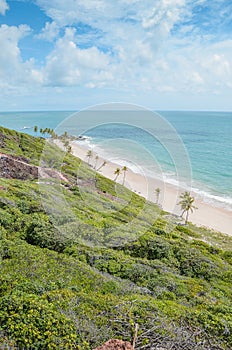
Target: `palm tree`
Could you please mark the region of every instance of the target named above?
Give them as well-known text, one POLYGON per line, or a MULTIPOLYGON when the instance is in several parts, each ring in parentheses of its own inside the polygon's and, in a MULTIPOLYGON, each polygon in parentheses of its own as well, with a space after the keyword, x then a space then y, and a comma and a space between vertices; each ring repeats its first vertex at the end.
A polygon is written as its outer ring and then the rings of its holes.
POLYGON ((195 198, 191 196, 190 192, 184 191, 180 196, 181 201, 177 204, 181 206, 182 212, 181 217, 183 217, 184 213, 186 213, 185 224, 187 224, 189 215, 189 212, 190 210, 192 214, 193 212, 193 210, 198 208, 197 207, 193 205, 195 198))
POLYGON ((123 166, 122 170, 123 172, 123 186, 125 183, 126 173, 128 169, 127 166, 123 166))
POLYGON ((88 159, 88 165, 90 165, 90 160, 93 156, 93 152, 90 150, 89 149, 86 155, 88 159))
POLYGON ((51 133, 51 138, 53 139, 57 139, 58 137, 58 136, 52 128, 51 133))
POLYGON ((37 135, 38 130, 38 126, 34 126, 34 131, 37 135))
POLYGON ((118 177, 121 173, 121 172, 120 168, 116 168, 115 172, 113 173, 117 176, 115 176, 114 181, 116 182, 118 177))
POLYGON ((67 131, 65 131, 62 136, 65 138, 68 138, 68 134, 67 131))
POLYGON ((155 190, 156 198, 156 204, 158 204, 159 200, 160 192, 161 194, 161 189, 160 188, 156 188, 155 190))
POLYGON ((63 140, 63 143, 64 147, 66 150, 67 151, 69 147, 69 141, 67 140, 63 140))
POLYGON ((97 154, 95 157, 95 162, 94 169, 96 169, 98 160, 99 160, 99 156, 97 154))
POLYGON ((72 148, 69 144, 67 148, 67 153, 71 154, 72 152, 72 148))
POLYGON ((95 170, 100 171, 100 169, 106 165, 108 163, 104 160, 102 164, 95 170))
POLYGON ((54 134, 54 129, 49 128, 48 134, 49 133, 52 138, 54 134))

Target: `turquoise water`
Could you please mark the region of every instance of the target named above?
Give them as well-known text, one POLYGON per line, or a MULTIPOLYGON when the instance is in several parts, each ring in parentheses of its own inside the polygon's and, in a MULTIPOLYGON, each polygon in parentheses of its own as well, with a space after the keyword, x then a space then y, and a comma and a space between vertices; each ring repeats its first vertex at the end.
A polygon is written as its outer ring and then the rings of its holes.
POLYGON ((65 130, 74 135, 85 134, 90 138, 85 142, 102 156, 126 164, 135 171, 140 172, 156 177, 161 177, 167 181, 174 184, 181 181, 186 186, 192 186, 193 190, 202 195, 206 201, 215 203, 232 210, 232 113, 226 112, 217 112, 163 111, 159 112, 160 117, 152 119, 151 112, 147 116, 145 110, 133 111, 121 110, 116 112, 111 110, 97 111, 93 110, 89 112, 82 112, 75 115, 70 111, 50 112, 40 112, 0 113, 0 124, 7 127, 33 134, 33 126, 55 128, 59 133, 65 130), (64 119, 71 115, 70 119, 64 119))
POLYGON ((45 111, 39 112, 0 112, 0 125, 19 131, 26 132, 34 136, 33 130, 33 126, 37 125, 41 128, 54 128, 67 117, 69 116, 71 112, 63 111, 45 111))
POLYGON ((193 174, 193 178, 208 186, 215 194, 232 197, 232 113, 208 112, 165 112, 163 114, 172 124, 178 131, 188 151, 191 162, 193 174))

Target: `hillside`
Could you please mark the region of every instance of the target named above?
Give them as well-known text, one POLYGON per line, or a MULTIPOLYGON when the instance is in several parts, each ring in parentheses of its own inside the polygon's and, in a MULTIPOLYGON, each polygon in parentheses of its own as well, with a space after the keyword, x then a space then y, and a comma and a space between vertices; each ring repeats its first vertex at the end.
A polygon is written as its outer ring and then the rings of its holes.
POLYGON ((178 226, 175 218, 136 194, 96 173, 88 166, 70 154, 66 154, 52 144, 45 144, 44 138, 36 138, 0 127, 0 151, 1 157, 0 176, 0 258, 1 269, 0 284, 0 348, 21 349, 77 349, 88 350, 96 348, 112 337, 132 342, 134 335, 135 325, 139 324, 136 349, 232 349, 232 296, 231 291, 232 269, 232 237, 192 225, 178 226), (36 169, 40 176, 17 176, 23 167, 25 175, 28 169, 36 169))

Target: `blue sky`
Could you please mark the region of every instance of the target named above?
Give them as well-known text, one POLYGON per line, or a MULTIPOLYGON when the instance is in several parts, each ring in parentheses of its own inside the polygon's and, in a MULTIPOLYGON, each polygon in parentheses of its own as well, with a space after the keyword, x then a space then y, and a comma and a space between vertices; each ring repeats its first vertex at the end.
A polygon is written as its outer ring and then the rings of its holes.
POLYGON ((0 0, 0 110, 47 110, 52 109, 77 110, 91 105, 112 102, 123 102, 139 104, 152 109, 232 110, 232 0, 111 0, 0 0))

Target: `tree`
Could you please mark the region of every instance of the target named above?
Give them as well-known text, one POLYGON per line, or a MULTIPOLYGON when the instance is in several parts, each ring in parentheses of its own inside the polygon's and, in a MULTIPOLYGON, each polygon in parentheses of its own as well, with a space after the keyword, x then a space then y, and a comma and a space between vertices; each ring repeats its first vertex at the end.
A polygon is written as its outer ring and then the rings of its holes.
POLYGON ((55 133, 54 130, 54 129, 49 128, 48 131, 48 135, 49 133, 51 137, 53 137, 55 133))
POLYGON ((99 156, 97 154, 95 157, 95 162, 94 169, 96 169, 98 160, 99 160, 99 156))
POLYGON ((72 152, 72 148, 69 144, 67 148, 67 153, 71 154, 72 152))
POLYGON ((123 166, 122 170, 123 172, 123 186, 125 183, 126 173, 128 169, 127 166, 123 166))
POLYGON ((121 173, 121 172, 120 168, 116 168, 115 172, 113 173, 117 176, 115 176, 114 181, 116 182, 118 177, 121 173))
POLYGON ((86 155, 88 159, 88 165, 90 165, 90 160, 93 156, 93 152, 90 150, 89 149, 86 155))
POLYGON ((197 207, 193 205, 195 198, 191 196, 190 192, 184 191, 180 196, 181 201, 177 204, 181 206, 182 211, 181 218, 186 212, 185 223, 186 224, 187 224, 189 215, 189 212, 193 213, 193 210, 196 209, 197 209, 197 207))
POLYGON ((64 137, 62 138, 68 138, 68 134, 67 131, 65 131, 62 136, 64 137))
POLYGON ((158 204, 159 200, 160 192, 161 194, 161 189, 160 188, 156 188, 155 190, 156 198, 156 204, 158 204))
POLYGON ((53 139, 57 139, 58 137, 58 136, 52 128, 51 133, 52 134, 50 134, 53 139))
POLYGON ((101 168, 102 170, 102 166, 103 167, 108 163, 104 160, 102 164, 95 170, 100 171, 101 168))
MULTIPOLYGON (((70 147, 69 142, 68 140, 67 140, 63 140, 63 144, 66 150, 67 152, 69 147, 70 147)), ((70 153, 70 152, 69 151, 69 153, 70 153)))

